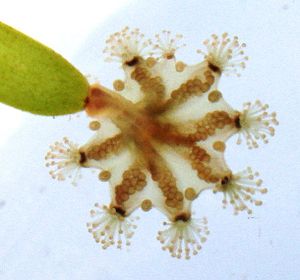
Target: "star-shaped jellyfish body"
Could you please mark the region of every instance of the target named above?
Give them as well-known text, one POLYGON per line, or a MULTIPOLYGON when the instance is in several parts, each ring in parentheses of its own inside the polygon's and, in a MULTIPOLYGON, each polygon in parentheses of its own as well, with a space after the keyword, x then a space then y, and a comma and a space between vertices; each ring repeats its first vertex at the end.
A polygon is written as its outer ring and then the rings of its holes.
MULTIPOLYGON (((147 212, 154 207, 161 211, 169 220, 169 229, 159 232, 159 239, 174 257, 183 255, 187 258, 198 252, 204 237, 199 232, 208 233, 208 229, 197 222, 192 213, 192 202, 206 189, 221 191, 226 195, 230 195, 236 208, 243 207, 239 198, 247 198, 247 193, 251 193, 254 188, 241 184, 242 174, 234 175, 226 163, 224 157, 227 139, 235 134, 253 133, 267 125, 269 117, 253 115, 249 106, 242 112, 235 111, 224 99, 218 85, 222 74, 236 73, 237 68, 244 68, 247 58, 244 54, 244 44, 240 43, 237 37, 230 38, 227 34, 223 34, 220 39, 215 34, 210 41, 205 41, 207 51, 202 62, 192 65, 188 65, 176 59, 177 42, 182 36, 172 37, 168 31, 164 32, 165 40, 158 36, 153 51, 145 53, 145 49, 151 46, 152 40, 148 40, 136 29, 132 31, 126 28, 119 32, 112 34, 109 38, 104 52, 117 59, 124 71, 124 79, 115 81, 111 90, 98 83, 91 85, 85 108, 88 115, 93 118, 89 128, 96 133, 86 144, 76 148, 77 152, 62 153, 69 156, 71 160, 61 159, 61 153, 51 155, 51 159, 62 160, 62 167, 67 162, 76 162, 79 167, 90 167, 99 169, 99 180, 109 182, 111 198, 110 204, 100 211, 98 206, 91 213, 99 218, 88 224, 89 230, 98 242, 102 242, 105 248, 117 240, 122 241, 121 235, 132 236, 130 216, 138 207, 147 212), (158 58, 152 57, 158 49, 162 52, 158 58), (79 155, 75 161, 73 154, 79 155)), ((275 115, 270 116, 275 123, 275 115)), ((248 180, 253 176, 248 174, 248 180)))

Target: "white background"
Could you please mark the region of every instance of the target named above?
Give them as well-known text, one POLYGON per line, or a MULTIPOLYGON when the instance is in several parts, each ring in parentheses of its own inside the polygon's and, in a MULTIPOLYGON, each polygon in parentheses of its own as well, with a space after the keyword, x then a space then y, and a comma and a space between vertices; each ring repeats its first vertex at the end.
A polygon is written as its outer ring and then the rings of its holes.
POLYGON ((66 183, 54 182, 48 175, 43 158, 49 144, 67 135, 76 142, 83 143, 92 135, 87 128, 88 120, 83 113, 78 116, 53 118, 38 117, 0 105, 0 168, 0 279, 66 280, 97 279, 113 280, 118 279, 242 279, 289 279, 296 280, 300 278, 300 216, 299 133, 300 129, 299 112, 300 101, 299 92, 300 62, 299 47, 300 6, 298 1, 238 1, 170 1, 119 1, 115 0, 105 1, 1 1, 0 3, 0 20, 9 24, 37 39, 63 55, 84 73, 96 77, 108 87, 115 78, 122 78, 122 73, 116 64, 103 63, 102 49, 107 36, 127 25, 141 28, 149 37, 165 28, 184 35, 187 47, 179 52, 180 59, 190 62, 198 62, 200 57, 194 52, 211 33, 221 33, 225 31, 238 36, 247 43, 247 51, 251 59, 241 78, 230 77, 222 79, 220 88, 228 102, 238 110, 244 101, 253 101, 259 98, 277 112, 280 123, 275 136, 268 145, 262 145, 259 149, 250 151, 244 146, 235 146, 235 138, 229 141, 226 158, 233 170, 239 170, 249 165, 260 172, 269 191, 264 200, 264 206, 255 210, 253 217, 233 216, 230 210, 221 210, 221 197, 205 192, 197 201, 194 208, 198 216, 208 216, 211 234, 201 253, 189 261, 172 259, 166 252, 161 251, 160 244, 154 240, 164 218, 156 209, 147 214, 138 213, 141 218, 131 249, 120 251, 115 249, 101 250, 88 233, 85 227, 89 210, 95 202, 108 203, 108 186, 98 182, 95 174, 85 171, 77 189, 66 183))

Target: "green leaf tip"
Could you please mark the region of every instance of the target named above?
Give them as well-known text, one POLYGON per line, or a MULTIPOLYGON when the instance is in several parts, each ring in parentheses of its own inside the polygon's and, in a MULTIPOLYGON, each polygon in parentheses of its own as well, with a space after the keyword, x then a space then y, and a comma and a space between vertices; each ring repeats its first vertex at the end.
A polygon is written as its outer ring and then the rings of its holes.
POLYGON ((84 109, 84 105, 89 89, 89 85, 85 77, 73 66, 61 56, 49 48, 5 24, 0 22, 0 102, 7 104, 21 110, 27 111, 36 114, 49 116, 62 115, 78 112, 84 109))

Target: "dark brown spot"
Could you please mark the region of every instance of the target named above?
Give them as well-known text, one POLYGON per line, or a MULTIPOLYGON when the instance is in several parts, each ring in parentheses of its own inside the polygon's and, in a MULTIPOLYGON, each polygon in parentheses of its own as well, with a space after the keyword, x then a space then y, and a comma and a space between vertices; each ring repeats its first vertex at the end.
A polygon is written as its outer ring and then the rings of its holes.
POLYGON ((126 61, 125 64, 129 66, 133 66, 137 64, 138 64, 139 60, 139 58, 137 57, 133 57, 133 59, 129 61, 126 61))
POLYGON ((166 59, 173 59, 174 58, 174 54, 172 53, 167 53, 165 56, 166 59))
POLYGON ((240 117, 238 116, 237 115, 234 119, 234 123, 236 128, 240 129, 241 127, 240 121, 240 117))
POLYGON ((229 181, 229 179, 226 175, 221 181, 222 186, 223 185, 226 185, 229 181))
POLYGON ((181 221, 185 222, 189 221, 191 217, 190 213, 183 213, 185 212, 181 213, 177 215, 176 215, 174 220, 175 222, 177 221, 181 221))
POLYGON ((217 66, 211 63, 208 63, 208 65, 209 69, 213 71, 214 72, 216 72, 220 73, 221 71, 221 69, 217 66))
POLYGON ((116 210, 116 214, 117 212, 120 216, 125 217, 126 212, 122 207, 118 206, 117 206, 112 207, 116 210))
POLYGON ((87 160, 86 154, 84 152, 80 152, 80 158, 79 162, 80 164, 84 164, 87 160))
POLYGON ((84 107, 88 106, 86 105, 89 104, 90 100, 89 97, 86 97, 84 101, 85 106, 84 107))

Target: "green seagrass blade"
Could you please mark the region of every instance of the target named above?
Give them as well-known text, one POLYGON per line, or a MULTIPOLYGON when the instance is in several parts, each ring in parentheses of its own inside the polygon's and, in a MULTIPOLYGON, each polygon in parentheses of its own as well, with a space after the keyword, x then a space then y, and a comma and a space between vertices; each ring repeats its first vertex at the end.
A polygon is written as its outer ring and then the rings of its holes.
POLYGON ((36 114, 53 116, 74 113, 83 110, 85 98, 87 97, 89 85, 85 77, 73 66, 61 56, 45 46, 14 29, 0 22, 0 102, 7 104, 16 108, 36 114))

